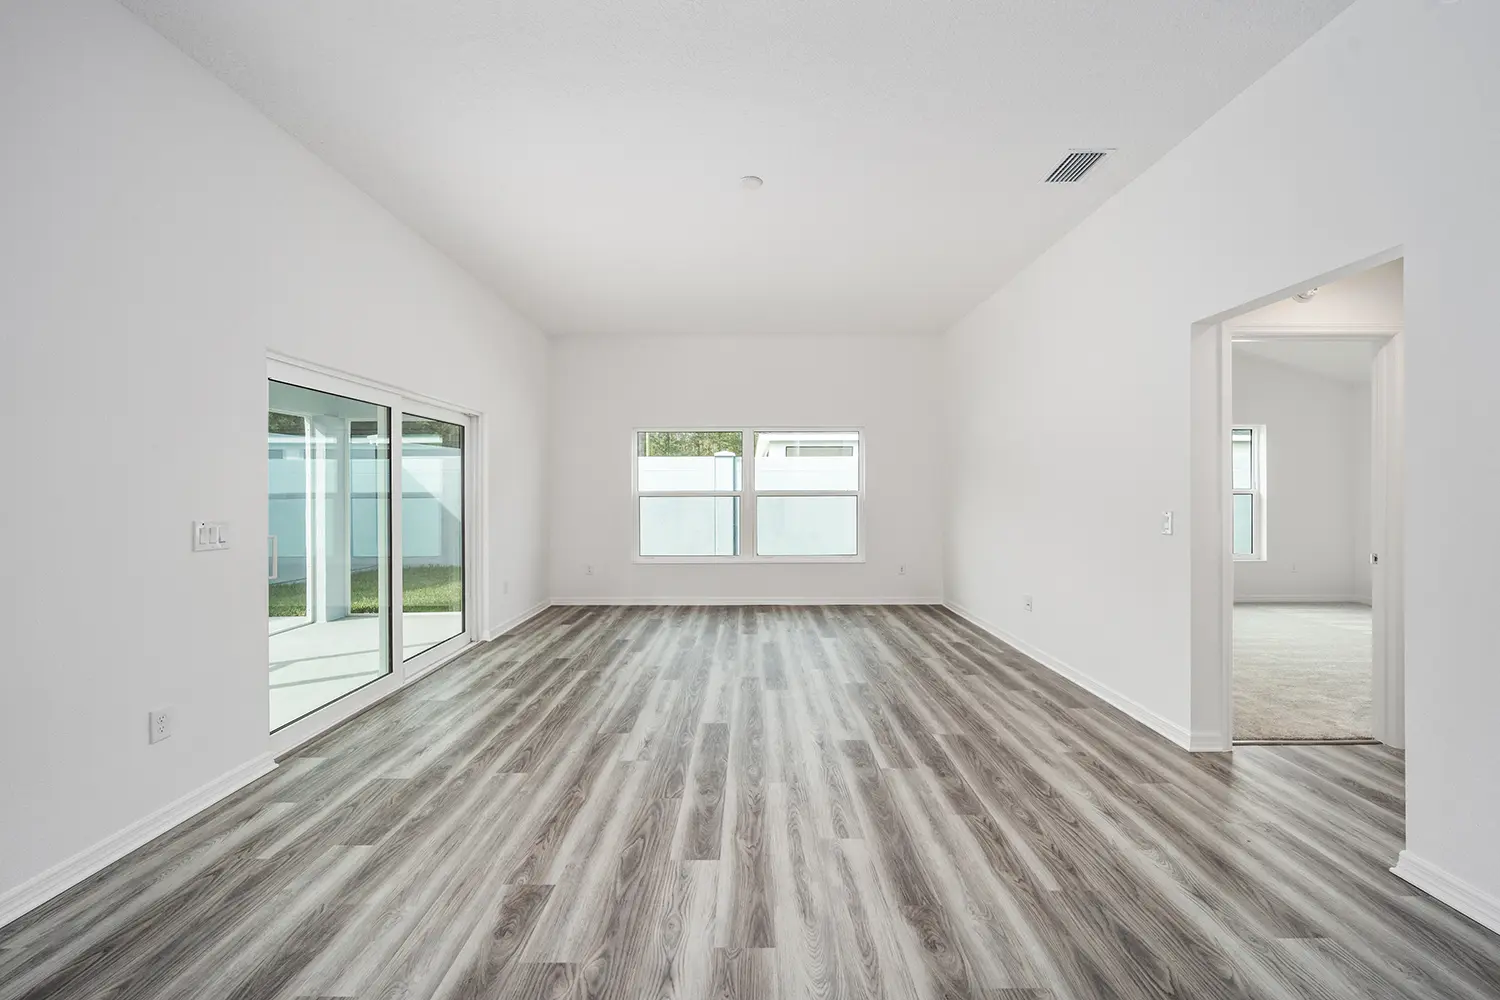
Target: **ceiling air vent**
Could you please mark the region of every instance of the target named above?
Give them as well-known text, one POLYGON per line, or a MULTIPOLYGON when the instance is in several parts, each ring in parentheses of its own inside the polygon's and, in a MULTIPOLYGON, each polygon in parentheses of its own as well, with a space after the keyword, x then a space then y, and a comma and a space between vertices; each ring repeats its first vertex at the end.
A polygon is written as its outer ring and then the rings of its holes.
POLYGON ((1046 183, 1077 183, 1112 151, 1105 149, 1091 149, 1089 150, 1072 150, 1067 155, 1046 178, 1046 183))

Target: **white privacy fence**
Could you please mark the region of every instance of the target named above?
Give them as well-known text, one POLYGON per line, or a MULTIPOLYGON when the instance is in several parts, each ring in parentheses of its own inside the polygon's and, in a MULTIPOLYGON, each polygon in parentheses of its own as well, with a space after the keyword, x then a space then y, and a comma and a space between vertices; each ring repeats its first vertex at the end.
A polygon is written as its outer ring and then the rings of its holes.
MULTIPOLYGON (((323 504, 347 504, 350 570, 373 567, 389 545, 381 536, 382 505, 389 505, 386 480, 389 458, 351 457, 348 487, 342 482, 338 457, 307 459, 303 436, 269 435, 269 533, 277 537, 277 582, 294 582, 306 579, 308 543, 323 504)), ((403 565, 462 565, 462 469, 458 449, 408 444, 404 447, 401 473, 403 565)))
MULTIPOLYGON (((849 493, 845 496, 756 496, 755 501, 755 547, 757 555, 855 555, 858 550, 858 511, 859 461, 857 455, 800 457, 773 455, 754 458, 754 486, 757 493, 849 493)), ((639 554, 653 556, 737 555, 742 538, 742 520, 746 512, 739 497, 642 495, 638 499, 639 554)), ((669 457, 645 456, 637 458, 637 492, 641 494, 684 492, 735 492, 744 486, 743 460, 734 455, 705 457, 669 457)))

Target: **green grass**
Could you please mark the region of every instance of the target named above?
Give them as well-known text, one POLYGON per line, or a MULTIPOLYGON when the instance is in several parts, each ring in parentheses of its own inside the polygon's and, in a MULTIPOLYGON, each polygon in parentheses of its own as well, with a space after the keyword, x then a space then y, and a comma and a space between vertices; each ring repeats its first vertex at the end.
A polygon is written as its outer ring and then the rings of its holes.
MULTIPOLYGON (((427 565, 407 567, 403 573, 403 607, 405 612, 456 612, 462 610, 462 569, 454 566, 427 565)), ((269 617, 302 617, 307 615, 305 583, 301 582, 271 583, 268 590, 269 617)), ((379 611, 379 572, 376 568, 355 572, 351 578, 351 612, 355 614, 373 614, 379 611)))

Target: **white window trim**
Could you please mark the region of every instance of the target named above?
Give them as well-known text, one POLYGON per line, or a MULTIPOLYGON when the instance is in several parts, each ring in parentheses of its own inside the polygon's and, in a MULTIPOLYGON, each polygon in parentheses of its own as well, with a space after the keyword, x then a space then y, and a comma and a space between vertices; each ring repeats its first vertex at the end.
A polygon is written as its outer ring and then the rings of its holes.
POLYGON ((638 564, 688 565, 763 564, 861 564, 866 562, 865 474, 867 441, 863 427, 844 425, 761 425, 750 426, 680 425, 655 425, 633 428, 630 440, 631 514, 632 536, 629 542, 632 562, 638 564), (739 432, 742 436, 740 489, 736 491, 640 492, 636 451, 639 434, 648 432, 739 432), (757 494, 755 489, 754 454, 756 433, 853 433, 859 436, 857 491, 767 491, 757 494), (756 496, 851 496, 856 497, 856 554, 821 556, 792 555, 764 556, 756 554, 756 496), (644 497, 738 497, 740 501, 740 555, 668 555, 640 555, 640 498, 644 497))
POLYGON ((1231 429, 1231 439, 1234 431, 1249 430, 1253 435, 1252 487, 1248 490, 1234 488, 1231 469, 1231 510, 1233 496, 1247 494, 1252 496, 1252 554, 1231 553, 1234 562, 1267 562, 1266 499, 1267 491, 1266 461, 1267 443, 1266 425, 1244 424, 1234 424, 1231 429))

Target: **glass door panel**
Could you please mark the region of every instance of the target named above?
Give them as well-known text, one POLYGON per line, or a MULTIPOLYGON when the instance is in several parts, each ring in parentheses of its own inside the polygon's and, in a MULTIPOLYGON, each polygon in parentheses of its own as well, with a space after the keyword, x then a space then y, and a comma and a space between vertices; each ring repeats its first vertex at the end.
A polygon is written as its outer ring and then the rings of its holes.
POLYGON ((310 514, 308 488, 309 427, 305 417, 273 410, 269 412, 268 433, 269 494, 268 583, 269 632, 273 634, 310 623, 308 611, 310 599, 308 565, 310 514))
POLYGON ((270 724, 273 732, 391 673, 391 470, 390 409, 377 404, 273 380, 269 382, 269 439, 268 617, 270 621, 270 724))
POLYGON ((401 489, 402 643, 406 661, 466 631, 465 610, 465 536, 464 513, 465 477, 464 461, 465 427, 461 424, 405 412, 401 427, 401 489))

